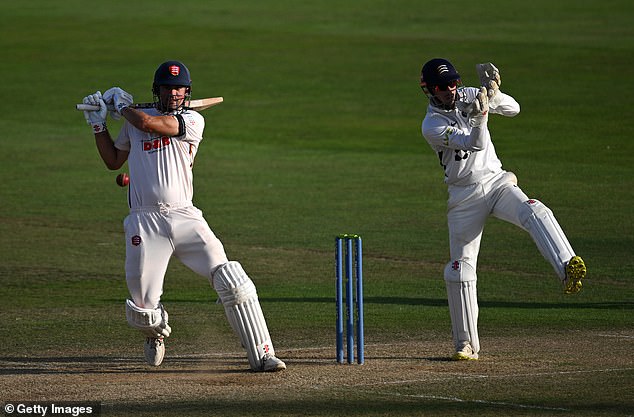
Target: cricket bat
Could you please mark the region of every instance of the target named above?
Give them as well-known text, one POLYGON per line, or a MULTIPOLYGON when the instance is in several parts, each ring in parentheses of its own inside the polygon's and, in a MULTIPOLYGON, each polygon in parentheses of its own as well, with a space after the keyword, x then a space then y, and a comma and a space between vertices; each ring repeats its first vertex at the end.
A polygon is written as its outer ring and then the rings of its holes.
MULTIPOLYGON (((223 97, 211 97, 213 98, 208 98, 185 101, 185 107, 190 108, 197 111, 204 110, 210 107, 214 106, 223 102, 223 97)), ((76 109, 80 111, 94 111, 99 110, 99 106, 87 104, 76 104, 76 109)), ((133 105, 130 107, 137 108, 150 108, 154 107, 154 103, 138 103, 133 105)), ((112 105, 108 105, 108 110, 114 110, 114 107, 112 105)))

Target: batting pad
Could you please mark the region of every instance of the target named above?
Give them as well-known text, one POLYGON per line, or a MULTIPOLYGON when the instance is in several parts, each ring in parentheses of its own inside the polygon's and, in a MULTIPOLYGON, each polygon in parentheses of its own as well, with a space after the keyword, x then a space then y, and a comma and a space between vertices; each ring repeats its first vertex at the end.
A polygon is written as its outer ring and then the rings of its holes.
POLYGON ((128 299, 126 302, 126 317, 130 326, 139 329, 142 333, 148 337, 158 338, 159 337, 168 337, 172 331, 168 323, 168 314, 161 303, 157 309, 146 309, 138 307, 133 301, 128 299))
POLYGON ((257 371, 263 368, 263 358, 266 354, 275 355, 273 347, 263 313, 261 309, 254 283, 247 275, 239 262, 231 261, 219 267, 215 272, 212 280, 214 288, 217 292, 224 307, 227 318, 232 328, 239 338, 242 345, 246 350, 251 369, 257 371))
POLYGON ((524 228, 528 231, 538 248, 543 257, 550 262, 560 279, 565 280, 565 265, 575 254, 569 242, 551 210, 538 200, 530 199, 525 202, 520 209, 520 220, 524 228))
POLYGON ((480 348, 477 324, 479 311, 477 299, 477 277, 474 268, 467 262, 463 260, 449 262, 445 268, 444 276, 446 284, 450 314, 452 325, 452 334, 455 347, 458 350, 465 346, 466 342, 470 343, 474 353, 478 353, 480 348))

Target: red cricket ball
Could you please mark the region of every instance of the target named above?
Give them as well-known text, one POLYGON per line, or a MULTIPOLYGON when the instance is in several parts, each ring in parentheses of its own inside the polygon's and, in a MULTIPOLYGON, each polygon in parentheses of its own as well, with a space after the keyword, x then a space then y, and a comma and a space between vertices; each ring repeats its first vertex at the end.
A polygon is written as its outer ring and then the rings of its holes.
POLYGON ((130 179, 129 175, 126 173, 120 173, 116 178, 116 182, 119 186, 124 187, 125 187, 129 185, 130 179))

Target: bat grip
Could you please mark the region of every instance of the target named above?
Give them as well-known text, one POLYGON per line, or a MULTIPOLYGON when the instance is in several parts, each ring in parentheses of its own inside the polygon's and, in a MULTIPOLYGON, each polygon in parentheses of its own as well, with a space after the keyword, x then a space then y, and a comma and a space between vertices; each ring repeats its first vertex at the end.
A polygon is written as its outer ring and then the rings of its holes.
MULTIPOLYGON (((76 109, 80 111, 98 111, 101 107, 97 105, 85 104, 76 104, 76 109)), ((114 110, 114 106, 110 105, 107 106, 107 107, 109 111, 114 110)))

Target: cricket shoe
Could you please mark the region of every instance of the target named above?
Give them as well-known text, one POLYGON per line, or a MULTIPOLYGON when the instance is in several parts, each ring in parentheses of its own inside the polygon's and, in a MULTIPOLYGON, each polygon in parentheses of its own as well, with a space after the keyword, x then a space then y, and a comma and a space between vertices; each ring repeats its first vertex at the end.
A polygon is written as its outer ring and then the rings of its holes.
POLYGON ((468 343, 459 350, 458 349, 454 355, 450 358, 455 361, 459 361, 478 360, 478 353, 474 352, 471 345, 468 343))
POLYGON ((262 359, 263 364, 262 369, 263 372, 278 372, 286 369, 285 363, 276 357, 267 353, 262 359))
POLYGON ((564 294, 570 294, 577 293, 581 290, 582 286, 582 281, 586 275, 587 269, 583 260, 580 256, 575 256, 570 259, 566 265, 565 270, 566 276, 564 280, 564 294))
POLYGON ((164 337, 158 338, 148 337, 144 344, 144 351, 146 362, 150 365, 154 366, 158 366, 162 363, 165 353, 164 337))

